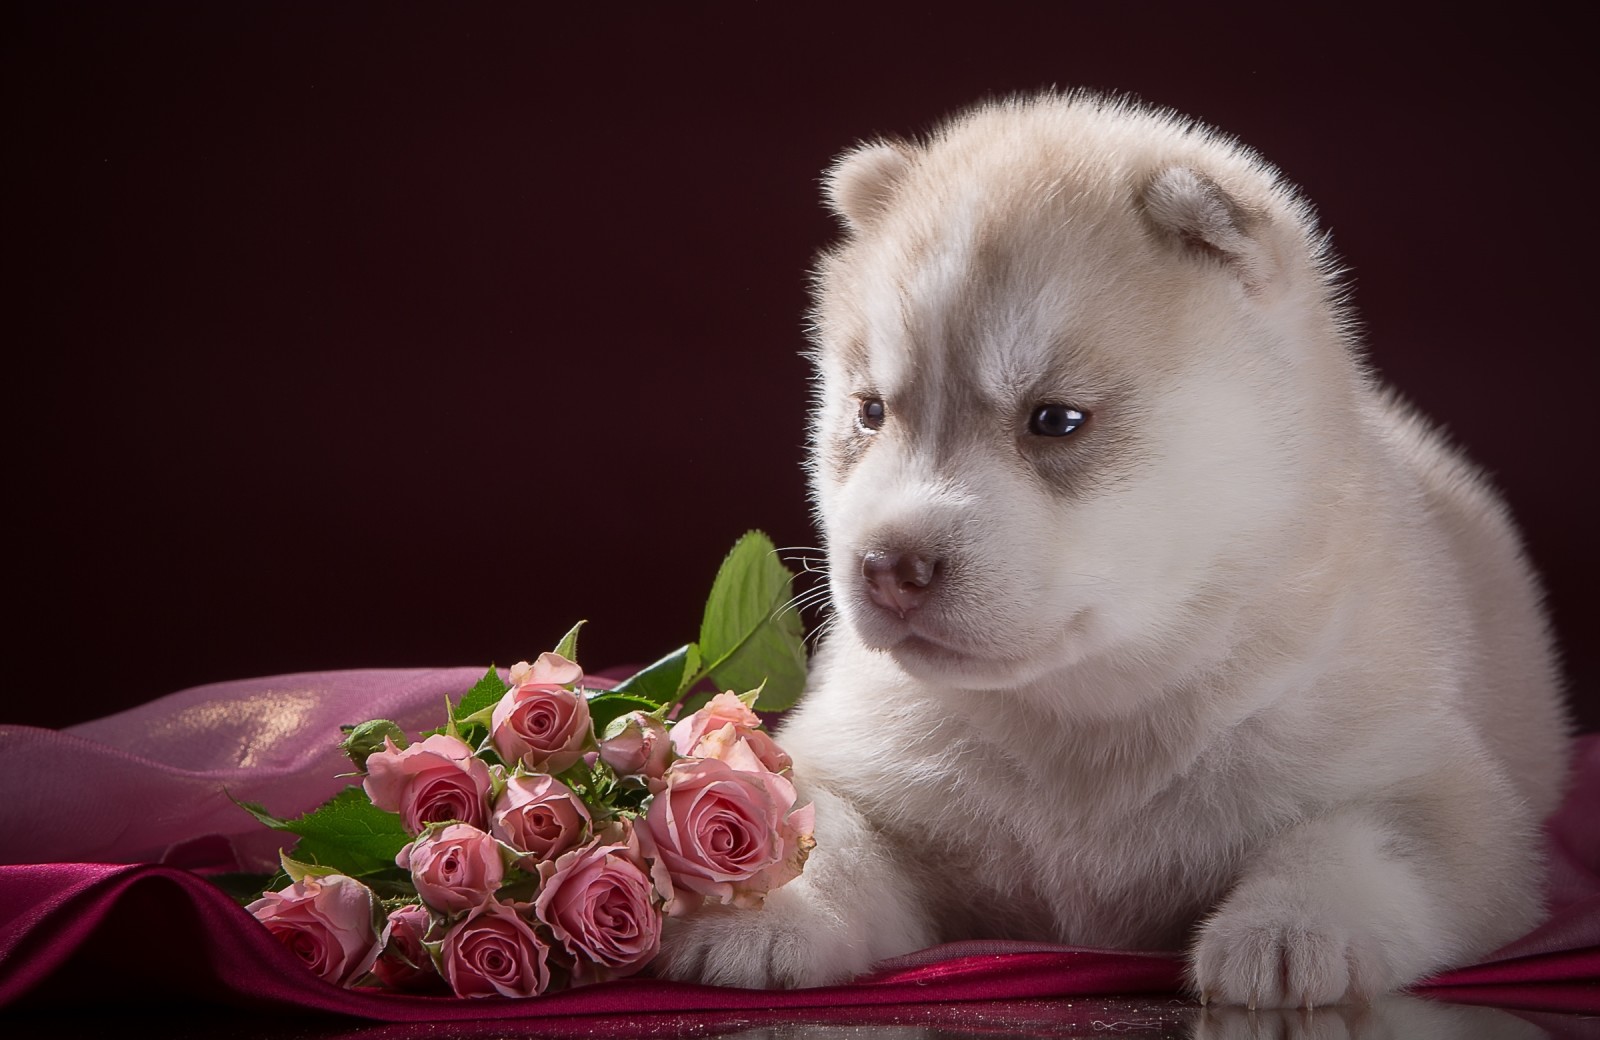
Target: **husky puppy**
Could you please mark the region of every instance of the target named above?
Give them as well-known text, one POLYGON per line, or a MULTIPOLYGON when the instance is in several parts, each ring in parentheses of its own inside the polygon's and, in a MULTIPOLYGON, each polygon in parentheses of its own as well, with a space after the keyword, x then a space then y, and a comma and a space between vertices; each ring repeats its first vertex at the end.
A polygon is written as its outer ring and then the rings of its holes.
POLYGON ((847 152, 826 175, 826 197, 846 231, 816 272, 813 484, 837 618, 814 662, 811 690, 780 733, 803 795, 816 801, 816 849, 803 877, 753 912, 713 906, 671 925, 661 961, 666 974, 724 984, 802 986, 843 980, 882 959, 943 941, 990 938, 1189 951, 1192 988, 1204 999, 1255 1006, 1311 1006, 1364 999, 1489 952, 1541 919, 1540 819, 1558 803, 1567 755, 1558 673, 1536 583, 1504 506, 1474 468, 1375 380, 1358 351, 1327 249, 1307 204, 1250 149, 1171 113, 1083 93, 984 104, 917 143, 882 139, 847 152))

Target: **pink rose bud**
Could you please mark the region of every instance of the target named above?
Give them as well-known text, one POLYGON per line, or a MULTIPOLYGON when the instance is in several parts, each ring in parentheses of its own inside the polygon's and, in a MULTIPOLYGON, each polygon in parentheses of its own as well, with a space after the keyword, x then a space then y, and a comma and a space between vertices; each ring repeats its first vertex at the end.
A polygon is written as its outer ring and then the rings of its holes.
POLYGON ((447 933, 441 947, 440 962, 444 976, 458 997, 492 996, 527 997, 539 994, 549 985, 548 948, 518 912, 518 906, 491 900, 473 910, 447 933))
POLYGON ((729 747, 742 741, 753 751, 762 768, 771 772, 782 772, 792 767, 792 760, 761 727, 761 719, 732 692, 720 693, 698 711, 674 724, 671 730, 672 744, 678 755, 688 757, 726 758, 729 747))
POLYGON ((340 746, 351 759, 357 770, 365 770, 367 758, 390 744, 402 749, 409 745, 404 733, 395 722, 385 719, 375 719, 355 726, 341 727, 346 736, 340 746))
POLYGON ((542 883, 536 905, 537 913, 574 958, 573 980, 578 985, 631 975, 645 966, 655 955, 660 944, 661 916, 654 906, 654 887, 635 850, 627 844, 595 844, 569 852, 553 862, 540 865, 542 883))
POLYGON ((419 896, 430 908, 447 915, 472 909, 485 901, 499 888, 505 874, 499 845, 492 836, 471 825, 458 823, 431 828, 415 841, 403 848, 396 858, 397 866, 410 871, 419 896))
POLYGON ((399 813, 408 832, 416 835, 431 824, 457 820, 481 828, 486 825, 491 779, 487 765, 473 756, 472 749, 460 739, 437 733, 402 750, 386 740, 384 749, 367 758, 367 775, 362 785, 373 804, 382 809, 399 813))
POLYGON ((599 757, 618 774, 625 776, 642 776, 652 779, 661 778, 671 760, 674 750, 665 723, 652 714, 636 710, 616 719, 607 727, 605 738, 599 742, 599 757))
POLYGON ((785 778, 765 770, 748 747, 735 746, 727 759, 679 759, 667 770, 665 788, 653 797, 640 835, 646 855, 654 858, 652 874, 672 916, 692 911, 705 896, 743 907, 759 906, 766 892, 798 876, 814 841, 811 835, 813 811, 810 805, 795 810, 796 792, 785 778))
POLYGON ((566 679, 574 684, 582 678, 577 666, 551 654, 545 654, 526 672, 513 671, 518 675, 532 675, 541 681, 523 682, 507 691, 491 713, 491 732, 494 745, 508 764, 519 762, 530 771, 559 773, 578 762, 593 741, 588 704, 582 692, 550 679, 566 679))
POLYGON ((417 991, 440 985, 442 981, 424 944, 433 926, 433 916, 425 906, 408 904, 390 912, 382 934, 382 952, 373 967, 373 972, 387 988, 398 991, 417 991))
POLYGON ((517 864, 525 870, 534 871, 538 861, 552 859, 581 843, 591 822, 587 808, 572 790, 555 778, 543 773, 510 778, 494 806, 491 819, 491 834, 525 855, 517 864))
POLYGON ((350 986, 370 971, 383 946, 374 920, 378 904, 372 892, 359 882, 343 875, 309 876, 278 892, 268 892, 245 908, 318 976, 337 985, 350 986))

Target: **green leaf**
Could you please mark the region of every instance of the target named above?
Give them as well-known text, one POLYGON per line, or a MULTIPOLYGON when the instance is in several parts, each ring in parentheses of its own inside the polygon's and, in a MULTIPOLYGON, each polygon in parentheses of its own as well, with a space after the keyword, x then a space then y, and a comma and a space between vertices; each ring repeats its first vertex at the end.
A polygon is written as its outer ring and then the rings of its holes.
POLYGON ((716 694, 709 690, 705 690, 684 699, 681 707, 675 717, 679 719, 687 718, 710 702, 716 694))
POLYGON ((509 688, 500 677, 497 669, 492 664, 486 673, 462 698, 453 709, 451 717, 455 720, 461 720, 497 703, 509 688))
POLYGON ((772 541, 760 531, 750 531, 737 542, 719 569, 705 610, 698 642, 704 668, 721 688, 742 691, 765 685, 761 698, 764 710, 779 710, 791 706, 803 690, 806 668, 803 628, 800 617, 792 607, 792 573, 778 558, 772 541))
POLYGON ((311 812, 292 820, 277 818, 258 805, 237 803, 269 827, 298 835, 300 839, 294 848, 296 860, 356 877, 396 870, 395 857, 411 839, 404 829, 399 815, 379 809, 372 804, 361 787, 351 785, 311 812))
POLYGON ((586 622, 580 620, 566 633, 558 643, 553 652, 557 655, 575 663, 577 662, 577 643, 579 632, 586 622))
POLYGON ((263 894, 271 886, 278 873, 253 873, 237 872, 235 873, 207 874, 206 879, 224 891, 237 902, 243 905, 252 902, 263 894))
POLYGON ((637 711, 651 712, 660 707, 658 703, 648 698, 615 691, 604 691, 589 699, 588 703, 594 732, 598 735, 604 733, 608 725, 614 720, 630 712, 637 711))
POLYGON ((314 863, 308 863, 295 860, 280 849, 279 854, 280 867, 282 871, 291 881, 296 883, 304 881, 307 877, 320 878, 342 873, 339 869, 314 863))
POLYGON ((700 647, 696 642, 685 645, 685 658, 682 675, 679 680, 673 700, 680 698, 702 677, 703 656, 700 647))
POLYGON ((492 726, 492 719, 496 704, 491 704, 469 715, 459 715, 454 720, 456 726, 463 731, 475 728, 486 731, 492 726))
POLYGON ((651 701, 655 707, 676 701, 688 683, 696 677, 700 664, 700 652, 697 644, 690 643, 667 655, 616 686, 613 692, 628 694, 651 701))

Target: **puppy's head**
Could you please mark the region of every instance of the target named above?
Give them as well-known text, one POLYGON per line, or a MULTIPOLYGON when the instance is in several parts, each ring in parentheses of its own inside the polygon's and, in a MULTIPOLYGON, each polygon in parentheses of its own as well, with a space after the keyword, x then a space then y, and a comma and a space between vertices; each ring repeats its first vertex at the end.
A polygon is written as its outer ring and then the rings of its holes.
MULTIPOLYGON (((1336 424, 1356 379, 1308 212, 1250 152, 1168 115, 1088 96, 1054 96, 977 108, 918 144, 881 140, 846 153, 827 174, 826 196, 847 234, 818 264, 814 319, 818 378, 812 432, 813 497, 829 552, 833 602, 853 635, 922 680, 965 689, 1022 688, 1097 654, 1172 652, 1199 637, 1191 630, 1197 610, 1223 617, 1250 580, 1270 581, 1270 561, 1332 454, 1316 438, 1336 424)), ((1077 690, 1084 711, 1124 709, 1077 690)))

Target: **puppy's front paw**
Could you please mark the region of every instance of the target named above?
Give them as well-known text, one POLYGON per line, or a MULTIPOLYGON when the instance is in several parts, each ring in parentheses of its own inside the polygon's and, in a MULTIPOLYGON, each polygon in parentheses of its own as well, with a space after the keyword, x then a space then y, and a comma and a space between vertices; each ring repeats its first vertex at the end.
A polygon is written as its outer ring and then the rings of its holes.
POLYGON ((708 904, 688 917, 667 921, 654 971, 662 977, 720 985, 754 988, 800 988, 842 982, 870 967, 868 950, 842 921, 785 891, 770 893, 763 909, 741 910, 708 904))
POLYGON ((1192 986, 1206 1002, 1242 1005, 1252 1008, 1315 1007, 1367 1000, 1410 981, 1392 960, 1386 936, 1355 907, 1345 912, 1295 892, 1292 886, 1269 883, 1241 886, 1203 926, 1195 943, 1190 972, 1192 986))
POLYGON ((1449 906, 1441 905, 1405 851, 1407 845, 1387 821, 1353 809, 1308 821, 1277 836, 1254 860, 1237 886, 1200 930, 1193 951, 1190 982, 1205 1000, 1256 1007, 1308 1007, 1363 1002, 1408 984, 1464 953, 1459 920, 1449 906))

